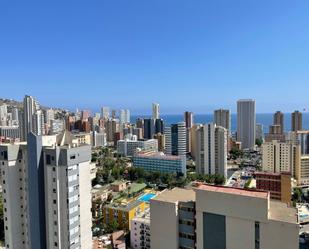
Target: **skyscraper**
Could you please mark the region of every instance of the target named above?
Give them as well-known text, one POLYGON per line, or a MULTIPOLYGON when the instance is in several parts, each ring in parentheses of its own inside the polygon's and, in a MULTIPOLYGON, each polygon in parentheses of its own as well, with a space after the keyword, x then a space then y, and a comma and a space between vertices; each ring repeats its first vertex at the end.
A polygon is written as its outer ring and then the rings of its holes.
POLYGON ((227 130, 223 127, 217 126, 213 123, 208 124, 197 127, 196 131, 196 169, 197 173, 202 174, 219 174, 223 175, 227 178, 227 130))
POLYGON ((130 111, 127 109, 121 109, 120 112, 120 124, 130 123, 130 111))
POLYGON ((37 110, 33 115, 33 119, 32 123, 33 127, 33 132, 38 135, 45 135, 45 130, 44 123, 45 125, 44 119, 44 115, 42 111, 41 110, 37 110))
POLYGON ((152 103, 152 119, 159 119, 160 114, 160 110, 159 105, 158 103, 152 103))
POLYGON ((144 138, 147 139, 152 139, 155 132, 155 120, 153 119, 144 119, 144 138))
POLYGON ((301 131, 302 129, 302 113, 298 111, 296 111, 291 114, 292 115, 291 122, 292 124, 291 125, 292 131, 301 131))
POLYGON ((173 124, 170 126, 165 127, 165 133, 164 131, 165 137, 165 146, 166 154, 171 155, 186 155, 186 131, 185 122, 180 122, 177 124, 173 124))
POLYGON ((22 141, 26 141, 27 140, 27 136, 29 133, 34 131, 33 124, 33 116, 38 108, 38 105, 34 98, 30 96, 26 95, 24 98, 23 103, 23 115, 24 113, 23 120, 23 131, 21 135, 21 139, 22 141))
POLYGON ((280 125, 280 134, 283 134, 284 132, 284 114, 282 112, 278 111, 274 114, 273 120, 273 124, 276 125, 280 125))
POLYGON ((192 141, 191 133, 190 131, 194 124, 193 117, 193 113, 191 112, 186 111, 184 114, 184 120, 186 127, 186 133, 187 138, 186 143, 186 151, 187 153, 191 153, 191 149, 192 141))
POLYGON ((7 116, 8 114, 7 109, 7 105, 5 104, 1 105, 0 106, 0 126, 6 126, 7 124, 7 116))
POLYGON ((156 134, 160 133, 163 134, 164 130, 164 123, 163 119, 156 119, 155 122, 155 126, 154 133, 156 134))
POLYGON ((258 139, 263 142, 264 138, 263 125, 259 123, 257 123, 256 126, 256 139, 258 139))
POLYGON ((104 119, 108 119, 110 115, 110 108, 108 107, 102 107, 101 110, 101 117, 104 119))
POLYGON ((247 100, 239 100, 237 103, 237 140, 242 143, 241 144, 242 148, 246 149, 250 149, 254 148, 255 144, 255 134, 256 124, 255 105, 255 101, 250 99, 245 99, 247 100))
POLYGON ((229 134, 231 131, 231 120, 230 111, 228 110, 223 109, 219 109, 214 111, 214 123, 218 126, 224 127, 228 132, 229 134))
POLYGON ((193 118, 193 113, 188 111, 187 110, 184 114, 184 121, 186 125, 187 130, 188 129, 192 128, 192 127, 194 123, 193 118))

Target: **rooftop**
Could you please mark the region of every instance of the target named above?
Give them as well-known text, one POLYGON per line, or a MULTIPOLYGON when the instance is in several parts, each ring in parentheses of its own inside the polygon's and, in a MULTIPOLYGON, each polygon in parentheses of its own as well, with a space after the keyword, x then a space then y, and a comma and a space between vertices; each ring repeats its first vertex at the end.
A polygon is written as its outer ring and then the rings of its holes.
POLYGON ((195 201, 195 192, 191 189, 175 188, 171 190, 169 190, 167 189, 158 194, 157 196, 150 200, 152 201, 149 202, 156 201, 162 201, 174 203, 180 201, 195 201))
POLYGON ((157 152, 151 151, 152 152, 144 151, 140 152, 139 152, 134 155, 136 157, 149 158, 165 160, 180 160, 182 159, 181 156, 169 155, 165 155, 165 154, 161 152, 157 152))
POLYGON ((195 189, 198 189, 204 190, 208 191, 224 193, 252 197, 267 199, 269 195, 269 193, 264 191, 259 191, 247 190, 243 189, 235 188, 220 186, 216 186, 210 185, 202 184, 195 189))
POLYGON ((105 206, 107 208, 111 208, 117 210, 125 211, 127 212, 142 204, 143 202, 139 200, 135 200, 133 201, 132 201, 126 204, 112 203, 105 206))
POLYGON ((297 212, 296 208, 286 206, 288 205, 284 203, 279 201, 271 200, 270 203, 269 215, 269 219, 273 220, 280 221, 297 224, 297 212))

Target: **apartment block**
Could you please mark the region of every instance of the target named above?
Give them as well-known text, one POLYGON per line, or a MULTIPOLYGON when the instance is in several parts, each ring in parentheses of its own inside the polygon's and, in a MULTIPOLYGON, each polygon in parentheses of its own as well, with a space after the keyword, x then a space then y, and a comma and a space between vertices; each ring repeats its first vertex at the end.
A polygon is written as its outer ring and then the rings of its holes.
POLYGON ((103 221, 105 224, 109 224, 110 222, 115 221, 118 223, 120 229, 124 229, 131 230, 131 220, 139 214, 145 211, 145 202, 139 200, 135 200, 128 203, 129 204, 112 203, 108 205, 105 205, 103 209, 103 221))
POLYGON ((131 248, 134 249, 150 249, 150 239, 151 235, 150 226, 150 210, 149 208, 131 220, 131 230, 130 234, 131 242, 131 248))
POLYGON ((195 194, 193 190, 175 188, 171 190, 166 190, 154 198, 150 200, 151 237, 151 249, 159 249, 166 248, 173 249, 196 248, 196 235, 195 226, 196 222, 195 215, 195 194))
POLYGON ((290 208, 284 203, 270 199, 269 192, 247 190, 213 186, 209 185, 200 185, 193 190, 176 188, 172 190, 166 190, 150 201, 151 219, 151 249, 157 249, 166 248, 173 249, 186 248, 209 249, 237 249, 241 248, 252 249, 285 249, 298 248, 299 224, 297 223, 296 208, 290 208))
POLYGON ((117 143, 117 151, 120 155, 127 156, 133 156, 136 152, 138 148, 142 150, 148 151, 152 151, 157 152, 158 150, 158 141, 155 139, 141 140, 137 140, 137 137, 134 135, 128 134, 128 136, 126 136, 124 140, 119 140, 117 143))
POLYGON ((289 204, 291 203, 291 194, 292 190, 291 181, 291 173, 289 172, 274 173, 266 172, 257 172, 255 173, 256 181, 256 189, 258 190, 269 191, 270 193, 270 198, 273 199, 289 204))
POLYGON ((160 152, 149 152, 151 153, 143 152, 138 152, 140 153, 136 153, 133 157, 133 164, 135 167, 139 167, 145 169, 143 170, 152 172, 156 171, 164 173, 180 173, 184 175, 186 175, 186 157, 184 156, 177 156, 165 155, 164 153, 160 152))
POLYGON ((262 145, 262 167, 263 171, 271 172, 275 173, 286 172, 290 172, 292 175, 292 177, 296 177, 296 172, 300 165, 300 146, 296 144, 288 142, 280 142, 275 140, 271 142, 267 142, 262 145))
POLYGON ((0 144, 0 153, 1 179, 3 187, 3 194, 5 225, 5 242, 7 248, 22 249, 80 248, 92 248, 92 235, 91 228, 92 224, 91 207, 91 181, 94 176, 94 169, 91 163, 91 146, 74 144, 72 136, 65 132, 57 136, 39 136, 29 132, 27 142, 10 144, 0 144))

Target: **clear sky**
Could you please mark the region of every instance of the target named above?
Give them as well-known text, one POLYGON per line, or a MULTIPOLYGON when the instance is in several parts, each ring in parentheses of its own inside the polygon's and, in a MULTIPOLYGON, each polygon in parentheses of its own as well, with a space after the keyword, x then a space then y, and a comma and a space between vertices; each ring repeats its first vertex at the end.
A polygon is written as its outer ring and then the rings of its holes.
POLYGON ((99 109, 102 105, 117 108, 129 108, 134 113, 149 114, 152 102, 159 102, 163 113, 180 113, 186 109, 199 113, 210 113, 214 108, 225 107, 235 111, 237 98, 254 98, 257 102, 257 112, 290 111, 297 109, 309 108, 309 0, 131 0, 97 0, 84 1, 78 0, 28 1, 0 0, 0 97, 21 99, 25 93, 35 96, 41 104, 58 107, 99 109))

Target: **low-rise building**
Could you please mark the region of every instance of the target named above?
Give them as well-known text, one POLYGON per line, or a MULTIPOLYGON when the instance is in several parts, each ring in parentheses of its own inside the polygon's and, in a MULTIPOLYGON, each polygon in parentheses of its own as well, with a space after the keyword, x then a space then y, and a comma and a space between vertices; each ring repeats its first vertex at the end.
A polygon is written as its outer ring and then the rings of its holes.
POLYGON ((186 157, 181 155, 182 156, 176 156, 166 155, 162 152, 155 152, 150 153, 144 152, 139 152, 134 155, 133 160, 133 166, 142 168, 146 171, 154 172, 156 171, 164 173, 180 173, 184 175, 186 175, 186 157))
POLYGON ((123 181, 116 181, 112 183, 111 184, 112 191, 116 192, 120 192, 125 190, 127 187, 127 182, 123 181))
POLYGON ((281 201, 286 203, 289 204, 291 203, 291 194, 292 190, 291 181, 291 176, 290 172, 275 173, 265 172, 257 172, 255 173, 256 181, 256 188, 257 190, 268 191, 270 192, 270 198, 273 199, 281 201))
POLYGON ((130 230, 131 224, 131 220, 139 214, 145 210, 145 203, 139 200, 135 200, 125 204, 116 203, 112 203, 103 207, 103 221, 105 224, 109 224, 111 222, 116 221, 118 224, 120 229, 125 229, 130 230))

